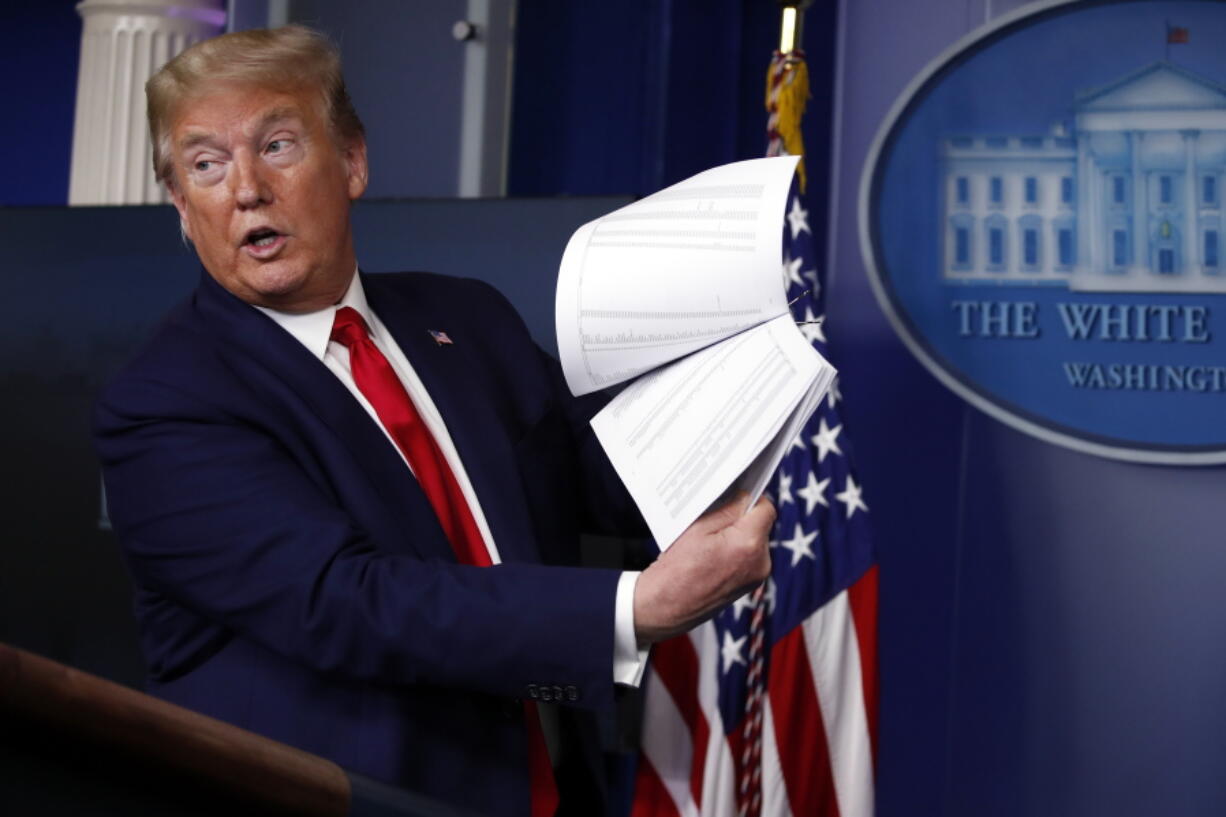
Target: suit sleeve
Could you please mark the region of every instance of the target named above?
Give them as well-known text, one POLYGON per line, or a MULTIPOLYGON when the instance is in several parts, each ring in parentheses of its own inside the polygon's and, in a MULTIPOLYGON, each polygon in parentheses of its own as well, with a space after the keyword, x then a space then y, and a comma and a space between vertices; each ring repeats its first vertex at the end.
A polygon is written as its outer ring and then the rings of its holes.
POLYGON ((555 684, 576 691, 579 705, 601 706, 612 697, 613 605, 618 571, 517 564, 478 568, 422 558, 383 547, 358 528, 333 495, 268 431, 234 416, 207 398, 161 380, 129 378, 98 405, 95 437, 103 464, 113 524, 123 543, 127 564, 137 586, 169 599, 187 615, 253 641, 324 674, 389 684, 429 684, 521 698, 530 684, 555 684))

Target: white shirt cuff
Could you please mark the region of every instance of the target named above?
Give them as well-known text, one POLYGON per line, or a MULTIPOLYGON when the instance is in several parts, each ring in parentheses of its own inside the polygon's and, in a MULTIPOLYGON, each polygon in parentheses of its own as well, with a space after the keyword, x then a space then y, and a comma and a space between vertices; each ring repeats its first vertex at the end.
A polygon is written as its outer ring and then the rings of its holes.
POLYGON ((626 571, 621 574, 617 587, 615 605, 614 657, 613 666, 614 682, 636 688, 640 685, 647 663, 649 648, 639 648, 635 631, 634 614, 634 591, 641 572, 635 571, 626 571))

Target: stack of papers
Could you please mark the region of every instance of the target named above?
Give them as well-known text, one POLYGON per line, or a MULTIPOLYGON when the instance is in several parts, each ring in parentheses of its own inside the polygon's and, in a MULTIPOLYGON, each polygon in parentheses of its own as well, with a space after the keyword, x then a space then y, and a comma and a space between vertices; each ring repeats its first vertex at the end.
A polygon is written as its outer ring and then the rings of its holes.
POLYGON ((782 274, 781 252, 786 200, 797 160, 796 156, 752 160, 713 168, 578 228, 569 242, 560 265, 555 320, 561 361, 570 389, 576 396, 634 379, 592 422, 595 433, 661 547, 667 547, 707 509, 742 489, 756 501, 802 426, 819 405, 837 372, 800 333, 788 310, 782 274))

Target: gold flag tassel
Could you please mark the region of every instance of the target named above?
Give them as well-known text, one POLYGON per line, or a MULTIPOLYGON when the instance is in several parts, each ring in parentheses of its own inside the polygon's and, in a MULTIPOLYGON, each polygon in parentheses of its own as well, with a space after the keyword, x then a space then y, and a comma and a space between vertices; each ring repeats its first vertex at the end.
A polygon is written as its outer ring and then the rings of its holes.
POLYGON ((774 51, 767 79, 766 108, 768 115, 768 156, 796 155, 801 157, 797 170, 800 182, 800 191, 804 192, 806 179, 801 121, 810 95, 809 77, 803 51, 795 49, 786 53, 774 51))

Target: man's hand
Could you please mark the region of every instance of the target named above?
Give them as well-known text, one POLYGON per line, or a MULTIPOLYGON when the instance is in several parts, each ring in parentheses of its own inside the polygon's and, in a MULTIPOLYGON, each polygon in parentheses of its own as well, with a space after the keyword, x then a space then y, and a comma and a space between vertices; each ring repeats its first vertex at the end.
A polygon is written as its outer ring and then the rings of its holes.
POLYGON ((744 494, 728 504, 709 512, 692 524, 638 579, 634 596, 634 617, 636 634, 640 647, 689 631, 763 581, 770 572, 768 535, 775 518, 775 509, 768 499, 762 497, 748 513, 743 514, 748 497, 744 494))

